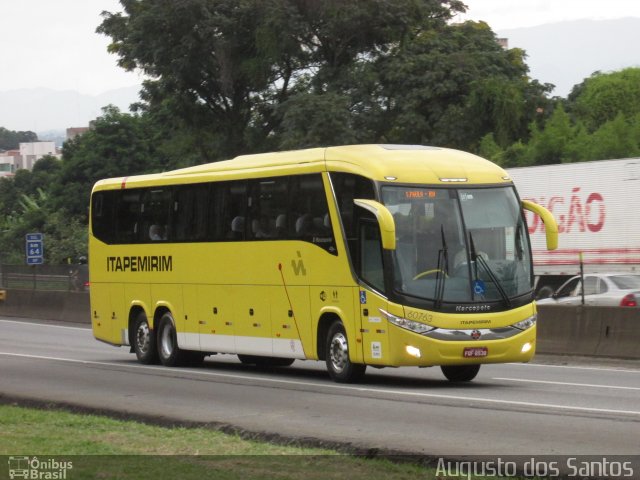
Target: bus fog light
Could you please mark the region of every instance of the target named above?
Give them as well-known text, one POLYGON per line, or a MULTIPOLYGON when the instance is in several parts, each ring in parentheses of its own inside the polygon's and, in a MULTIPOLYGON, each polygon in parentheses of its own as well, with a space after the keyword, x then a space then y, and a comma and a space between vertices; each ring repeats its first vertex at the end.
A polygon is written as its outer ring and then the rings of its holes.
POLYGON ((521 353, 526 353, 528 352, 533 348, 531 343, 529 342, 528 342, 524 344, 521 349, 521 353))
POLYGON ((410 355, 416 358, 421 358, 421 352, 419 348, 409 345, 408 344, 405 348, 406 352, 410 355))

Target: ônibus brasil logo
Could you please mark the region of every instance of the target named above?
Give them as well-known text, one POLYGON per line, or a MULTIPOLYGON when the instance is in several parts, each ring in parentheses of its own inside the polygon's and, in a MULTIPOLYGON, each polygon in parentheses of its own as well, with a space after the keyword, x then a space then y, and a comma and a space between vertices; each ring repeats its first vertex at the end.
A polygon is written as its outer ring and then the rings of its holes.
POLYGON ((52 458, 40 459, 36 457, 22 456, 10 456, 8 461, 9 475, 10 479, 22 478, 22 479, 45 480, 63 480, 67 479, 67 471, 73 468, 72 462, 68 461, 60 461, 52 458))

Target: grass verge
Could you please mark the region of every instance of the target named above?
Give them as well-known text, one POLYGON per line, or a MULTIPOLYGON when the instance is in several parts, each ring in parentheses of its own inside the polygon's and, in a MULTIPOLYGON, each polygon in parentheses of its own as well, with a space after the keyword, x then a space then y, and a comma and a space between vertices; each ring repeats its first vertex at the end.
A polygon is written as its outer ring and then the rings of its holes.
POLYGON ((18 457, 36 458, 46 466, 40 469, 47 478, 82 479, 206 479, 328 479, 416 479, 427 480, 436 478, 435 471, 418 465, 394 463, 380 459, 369 460, 341 454, 328 450, 276 445, 244 439, 237 435, 230 435, 206 428, 163 427, 93 415, 78 414, 56 410, 44 410, 0 404, 0 454, 5 456, 4 466, 0 464, 0 478, 9 473, 6 461, 11 469, 10 455, 16 467, 18 457), (63 462, 71 462, 72 468, 66 469, 63 476, 52 476, 63 462))

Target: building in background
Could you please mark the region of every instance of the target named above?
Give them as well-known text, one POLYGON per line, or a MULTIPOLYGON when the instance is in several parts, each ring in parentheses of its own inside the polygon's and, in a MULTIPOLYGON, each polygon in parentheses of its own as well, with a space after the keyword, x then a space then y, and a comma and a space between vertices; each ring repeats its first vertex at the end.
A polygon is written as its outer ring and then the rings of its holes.
POLYGON ((7 176, 15 174, 16 170, 23 169, 32 170, 35 163, 43 157, 49 155, 57 158, 61 158, 61 154, 52 141, 44 141, 42 142, 28 142, 19 144, 19 150, 11 150, 0 153, 0 176, 7 176))
POLYGON ((85 133, 90 130, 90 127, 71 127, 66 129, 66 140, 71 140, 85 133))

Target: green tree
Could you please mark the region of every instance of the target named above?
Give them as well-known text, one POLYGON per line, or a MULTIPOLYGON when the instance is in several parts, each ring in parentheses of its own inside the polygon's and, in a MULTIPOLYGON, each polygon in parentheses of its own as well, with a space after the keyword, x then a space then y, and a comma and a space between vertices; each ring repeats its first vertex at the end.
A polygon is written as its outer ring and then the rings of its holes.
POLYGON ((11 131, 3 127, 0 127, 0 150, 6 150, 17 149, 20 143, 25 143, 34 142, 38 140, 37 136, 34 132, 28 131, 11 131))
POLYGON ((595 72, 592 76, 586 79, 580 84, 575 86, 567 100, 568 111, 574 115, 575 119, 583 122, 590 132, 594 132, 603 124, 614 119, 620 114, 629 119, 640 113, 640 68, 628 68, 610 73, 595 72))
MULTIPOLYGON (((317 96, 307 96, 307 115, 296 122, 289 122, 283 133, 286 145, 296 145, 296 139, 312 130, 322 127, 322 121, 315 121, 315 116, 324 117, 331 111, 335 119, 342 118, 340 128, 336 129, 334 138, 340 142, 345 137, 360 142, 418 143, 450 146, 463 149, 476 149, 482 136, 493 132, 499 144, 505 147, 526 132, 538 106, 544 102, 544 93, 551 87, 529 81, 523 52, 518 50, 505 51, 497 43, 495 36, 486 24, 470 22, 455 26, 431 21, 403 37, 403 41, 388 45, 385 51, 359 58, 343 68, 341 76, 332 83, 326 82, 318 94, 340 96, 340 102, 325 102, 323 106, 333 105, 332 109, 314 110, 317 96), (349 127, 353 132, 344 134, 349 127)), ((298 107, 299 103, 289 102, 298 107)))
POLYGON ((626 119, 623 113, 619 113, 614 119, 603 124, 591 135, 590 140, 589 159, 609 159, 631 157, 640 155, 640 138, 634 125, 626 119))
MULTIPOLYGON (((118 55, 120 65, 127 69, 139 68, 154 79, 145 83, 142 109, 155 115, 160 111, 171 121, 158 124, 173 130, 184 127, 203 133, 205 160, 224 158, 243 152, 267 150, 281 144, 292 145, 297 138, 304 144, 328 136, 308 128, 287 136, 292 119, 305 110, 319 118, 310 122, 320 127, 320 118, 343 107, 347 99, 349 115, 358 111, 357 99, 362 96, 351 83, 358 65, 371 63, 428 28, 443 27, 456 11, 464 11, 464 6, 459 0, 400 0, 393 2, 382 0, 364 0, 359 2, 274 0, 225 0, 143 1, 123 0, 124 14, 106 13, 98 31, 111 37, 110 50, 118 55), (318 97, 330 93, 330 98, 318 97), (287 117, 287 128, 282 126, 287 117)), ((350 128, 358 125, 358 121, 350 121, 350 128)))
POLYGON ((575 131, 569 116, 561 105, 553 111, 553 113, 542 129, 539 129, 536 124, 532 125, 531 137, 528 146, 527 161, 533 164, 549 164, 560 163, 564 161, 568 158, 567 153, 570 142, 575 135, 575 131))
POLYGON ((84 134, 64 144, 61 168, 58 182, 53 188, 53 203, 56 208, 66 211, 70 216, 79 216, 86 224, 90 192, 94 183, 100 179, 155 172, 165 170, 170 166, 167 160, 158 154, 154 128, 145 116, 121 113, 116 107, 108 106, 103 109, 103 115, 93 122, 92 128, 84 134))

